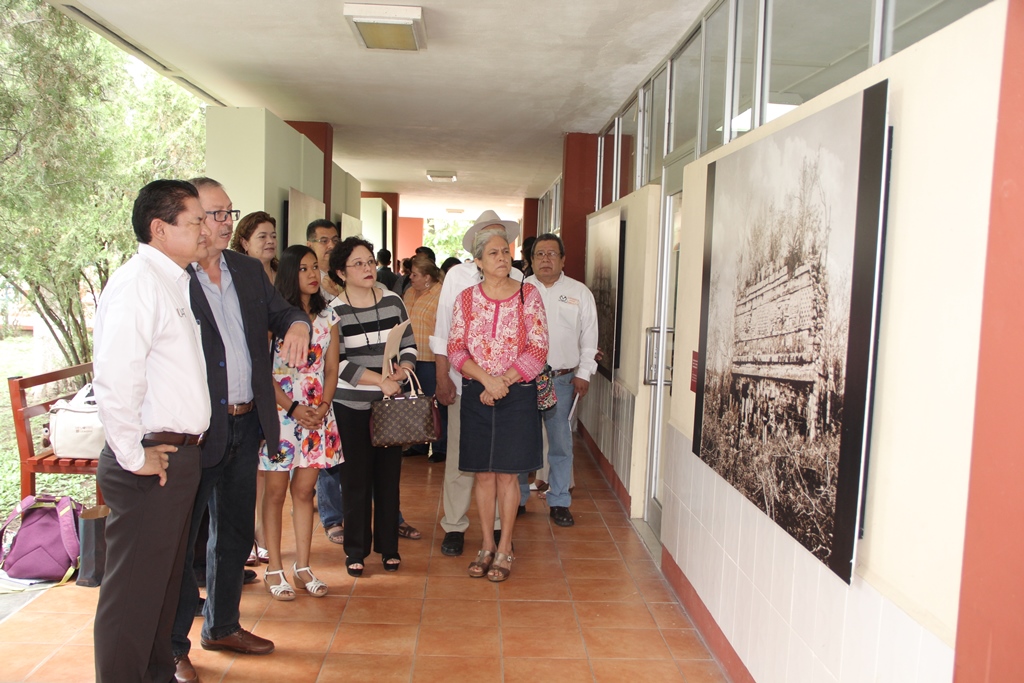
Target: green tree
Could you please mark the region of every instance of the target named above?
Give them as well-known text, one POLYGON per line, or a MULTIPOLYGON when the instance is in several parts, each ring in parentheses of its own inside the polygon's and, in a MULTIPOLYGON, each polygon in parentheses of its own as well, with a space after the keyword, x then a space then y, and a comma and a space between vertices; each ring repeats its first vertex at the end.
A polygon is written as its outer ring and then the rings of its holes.
POLYGON ((131 206, 138 189, 155 178, 195 176, 203 167, 205 120, 200 101, 49 6, 35 0, 0 0, 0 273, 0 277, 27 300, 50 329, 67 364, 75 364, 91 360, 90 320, 98 297, 110 274, 135 251, 136 245, 130 225, 131 206))
POLYGON ((474 221, 469 220, 438 219, 431 218, 426 220, 423 239, 425 245, 434 250, 439 266, 447 257, 454 256, 462 260, 470 257, 470 254, 463 249, 462 238, 474 221))

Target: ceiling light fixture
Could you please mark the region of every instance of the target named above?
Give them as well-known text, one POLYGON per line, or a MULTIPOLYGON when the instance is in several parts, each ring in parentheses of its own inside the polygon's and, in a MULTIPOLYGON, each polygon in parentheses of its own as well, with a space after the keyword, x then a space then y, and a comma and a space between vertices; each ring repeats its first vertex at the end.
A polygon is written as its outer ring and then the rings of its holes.
POLYGON ((425 172, 427 177, 430 182, 443 183, 453 183, 457 182, 457 177, 455 171, 437 171, 429 170, 425 172))
POLYGON ((464 211, 464 209, 458 208, 449 208, 445 211, 450 214, 462 214, 464 211))
POLYGON ((422 9, 418 6, 408 6, 344 3, 343 14, 360 43, 368 49, 380 49, 414 51, 426 49, 426 40, 422 9))

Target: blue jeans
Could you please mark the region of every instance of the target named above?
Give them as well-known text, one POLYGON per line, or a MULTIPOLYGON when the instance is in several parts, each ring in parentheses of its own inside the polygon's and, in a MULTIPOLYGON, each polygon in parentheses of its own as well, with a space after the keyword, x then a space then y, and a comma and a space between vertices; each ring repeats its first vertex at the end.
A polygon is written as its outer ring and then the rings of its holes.
POLYGON ((568 419, 574 397, 573 372, 554 378, 553 382, 557 399, 555 407, 543 413, 544 425, 547 436, 549 472, 549 489, 545 497, 549 507, 569 507, 571 503, 571 495, 568 490, 571 480, 573 457, 572 429, 568 419))
MULTIPOLYGON (((325 530, 335 526, 343 526, 344 520, 344 511, 340 480, 340 466, 326 469, 321 469, 319 473, 316 486, 317 504, 322 525, 325 530)), ((399 510, 399 525, 404 524, 406 520, 399 510)))
POLYGON ((199 533, 204 511, 210 505, 210 532, 207 547, 207 598, 204 610, 203 638, 216 641, 239 630, 239 606, 243 585, 245 563, 254 544, 254 520, 260 429, 257 412, 253 410, 243 415, 228 417, 228 439, 224 456, 218 464, 203 469, 191 516, 191 524, 176 616, 172 633, 172 649, 174 656, 188 654, 190 647, 188 636, 194 619, 199 593, 193 570, 195 540, 199 533))
MULTIPOLYGON (((417 361, 415 370, 426 396, 430 396, 436 394, 436 363, 432 361, 417 361)), ((448 429, 448 406, 438 404, 441 420, 441 434, 439 439, 432 444, 433 454, 437 456, 446 455, 447 451, 448 429)), ((413 445, 409 450, 417 454, 426 455, 432 447, 428 444, 413 445)))
MULTIPOLYGON (((571 481, 573 457, 572 448, 572 430, 568 418, 574 397, 573 372, 553 378, 553 383, 557 399, 556 406, 542 413, 546 439, 547 456, 549 471, 549 490, 545 496, 549 507, 569 507, 571 503, 571 495, 568 489, 571 481)), ((530 492, 527 475, 522 473, 519 477, 521 499, 519 505, 526 505, 530 492)))
POLYGON ((340 469, 338 465, 334 467, 320 470, 318 476, 316 487, 317 505, 322 526, 325 530, 337 526, 343 525, 344 519, 343 504, 340 486, 340 469))

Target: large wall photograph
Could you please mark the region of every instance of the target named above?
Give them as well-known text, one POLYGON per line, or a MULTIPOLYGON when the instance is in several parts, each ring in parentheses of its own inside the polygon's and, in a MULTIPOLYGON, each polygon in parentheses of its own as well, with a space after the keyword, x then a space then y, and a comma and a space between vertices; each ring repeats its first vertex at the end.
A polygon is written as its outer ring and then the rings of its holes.
POLYGON ((851 579, 870 421, 870 388, 877 330, 882 234, 881 223, 888 138, 886 119, 887 86, 885 82, 812 115, 709 165, 701 326, 694 450, 702 459, 845 581, 851 579))
POLYGON ((588 218, 587 247, 588 253, 586 265, 585 283, 594 295, 598 319, 598 345, 603 354, 598 361, 598 372, 611 381, 613 376, 613 371, 619 367, 622 312, 622 292, 625 231, 625 221, 621 220, 619 211, 609 211, 588 218))

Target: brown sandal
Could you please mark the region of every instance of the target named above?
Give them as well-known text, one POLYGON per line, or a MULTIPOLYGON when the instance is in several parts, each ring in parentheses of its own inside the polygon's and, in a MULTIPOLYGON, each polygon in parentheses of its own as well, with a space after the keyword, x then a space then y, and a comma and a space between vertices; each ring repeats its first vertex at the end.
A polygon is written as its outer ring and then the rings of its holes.
POLYGON ((336 525, 325 529, 325 534, 330 542, 340 545, 344 543, 344 525, 336 525))
POLYGON ((422 536, 421 532, 407 523, 403 523, 398 526, 398 536, 412 540, 420 540, 422 536))
POLYGON ((468 568, 468 575, 473 578, 481 578, 485 576, 490 568, 495 557, 494 551, 480 550, 475 561, 471 563, 468 568))
POLYGON ((493 562, 487 575, 488 580, 492 582, 503 582, 509 578, 513 556, 498 552, 495 557, 493 562))

